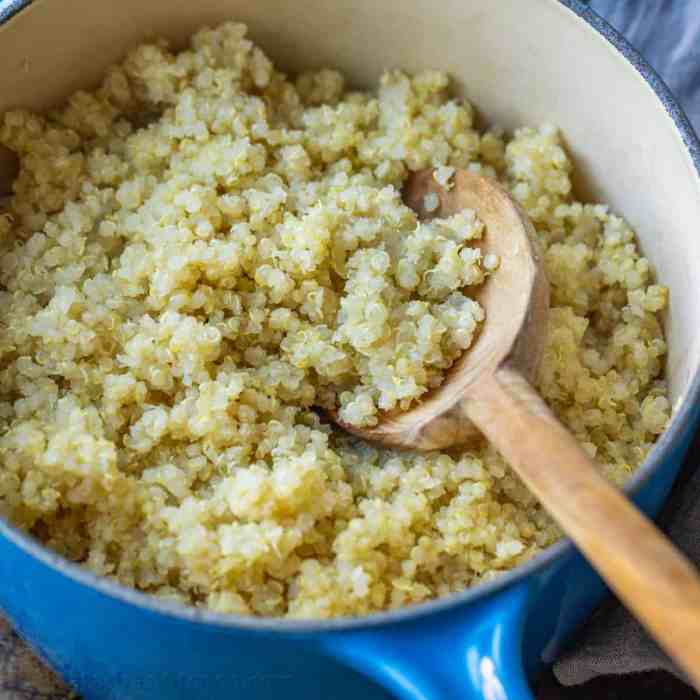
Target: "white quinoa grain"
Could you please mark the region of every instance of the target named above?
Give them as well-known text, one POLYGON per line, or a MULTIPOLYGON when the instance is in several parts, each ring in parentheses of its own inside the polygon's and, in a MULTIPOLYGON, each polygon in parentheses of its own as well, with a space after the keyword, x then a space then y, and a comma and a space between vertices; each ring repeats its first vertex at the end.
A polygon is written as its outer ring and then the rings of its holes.
POLYGON ((484 269, 490 272, 495 270, 499 267, 500 263, 500 257, 495 254, 490 253, 483 257, 483 265, 484 269))
POLYGON ((426 211, 430 213, 438 209, 439 205, 439 198, 437 194, 432 192, 425 195, 423 205, 426 211))
POLYGON ((450 190, 453 186, 451 180, 455 172, 455 168, 451 166, 441 166, 436 168, 433 173, 433 178, 440 186, 446 190, 450 190))

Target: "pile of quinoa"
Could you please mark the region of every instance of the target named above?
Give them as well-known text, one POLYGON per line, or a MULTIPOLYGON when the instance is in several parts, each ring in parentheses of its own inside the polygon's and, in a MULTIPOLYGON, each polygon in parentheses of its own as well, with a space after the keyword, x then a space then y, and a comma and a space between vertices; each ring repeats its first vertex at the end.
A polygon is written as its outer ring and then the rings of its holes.
POLYGON ((424 225, 401 203, 400 189, 410 171, 435 166, 448 182, 451 168, 466 168, 498 178, 527 210, 543 243, 553 303, 538 390, 613 481, 621 484, 644 458, 670 417, 663 366, 666 347, 658 315, 667 303, 667 289, 655 284, 630 227, 601 204, 582 204, 571 193, 571 164, 555 127, 523 128, 507 139, 500 131, 478 132, 470 104, 451 97, 449 78, 440 72, 387 72, 373 91, 352 91, 333 69, 287 78, 245 36, 245 26, 230 23, 195 34, 188 49, 174 55, 163 42, 141 46, 108 73, 96 92, 76 92, 64 106, 42 116, 19 110, 4 114, 0 138, 21 160, 13 195, 0 217, 0 513, 56 551, 99 574, 147 592, 228 613, 299 617, 360 615, 434 598, 491 578, 531 557, 561 536, 550 518, 490 446, 440 453, 389 452, 350 438, 321 422, 313 406, 338 407, 346 421, 371 425, 380 410, 406 407, 442 380, 444 370, 469 346, 485 312, 467 294, 492 268, 473 245, 484 229, 472 212, 424 225))

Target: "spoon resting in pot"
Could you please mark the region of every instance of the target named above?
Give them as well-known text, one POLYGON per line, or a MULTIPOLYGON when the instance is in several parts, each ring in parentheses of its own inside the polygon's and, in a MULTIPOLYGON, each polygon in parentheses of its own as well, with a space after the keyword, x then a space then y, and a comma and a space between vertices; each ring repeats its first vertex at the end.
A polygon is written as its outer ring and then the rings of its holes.
POLYGON ((430 392, 422 402, 405 412, 385 412, 374 427, 357 428, 332 417, 340 427, 362 438, 390 447, 429 450, 462 445, 482 433, 497 449, 630 610, 686 672, 700 691, 700 579, 695 569, 646 516, 601 475, 601 471, 556 418, 532 386, 545 341, 549 298, 549 288, 533 226, 521 208, 498 183, 468 171, 456 171, 449 191, 438 185, 430 169, 412 174, 404 188, 404 200, 421 218, 448 217, 464 209, 473 209, 486 227, 480 246, 483 254, 497 254, 501 264, 474 296, 486 312, 486 320, 474 343, 449 371, 442 385, 430 392), (436 195, 439 206, 429 212, 425 209, 426 195, 436 195))

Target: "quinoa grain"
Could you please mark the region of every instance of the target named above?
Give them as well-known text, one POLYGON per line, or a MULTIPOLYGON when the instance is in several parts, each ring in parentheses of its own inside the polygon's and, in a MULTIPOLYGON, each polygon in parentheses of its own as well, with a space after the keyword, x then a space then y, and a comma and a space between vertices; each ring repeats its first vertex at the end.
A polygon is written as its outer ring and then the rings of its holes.
POLYGON ((369 425, 381 410, 406 407, 442 380, 443 372, 470 344, 485 314, 463 289, 480 284, 499 261, 483 260, 474 245, 484 230, 472 212, 421 225, 399 199, 408 171, 432 166, 447 186, 455 168, 468 168, 500 179, 529 213, 545 248, 553 308, 539 385, 545 400, 618 484, 638 466, 666 424, 670 409, 662 371, 666 348, 658 315, 668 302, 666 289, 656 284, 628 225, 602 205, 580 204, 571 194, 571 165, 555 127, 521 129, 510 138, 474 130, 471 105, 450 97, 448 77, 438 72, 385 74, 375 92, 348 92, 341 74, 328 69, 287 80, 246 36, 244 26, 232 23, 195 33, 189 49, 174 55, 162 42, 139 47, 108 73, 98 91, 76 93, 64 106, 41 117, 19 109, 3 116, 0 140, 20 156, 21 168, 8 211, 0 217, 0 508, 3 515, 67 557, 130 587, 224 612, 264 616, 327 617, 354 615, 415 603, 484 581, 524 561, 559 538, 558 528, 488 444, 471 451, 424 454, 386 451, 346 437, 320 422, 311 406, 338 406, 346 421, 369 425))

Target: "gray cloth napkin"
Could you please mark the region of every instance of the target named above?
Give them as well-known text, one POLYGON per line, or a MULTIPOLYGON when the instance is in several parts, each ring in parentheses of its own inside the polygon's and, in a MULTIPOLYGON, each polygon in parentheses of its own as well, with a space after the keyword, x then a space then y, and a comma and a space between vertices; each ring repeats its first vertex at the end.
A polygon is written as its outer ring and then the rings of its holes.
MULTIPOLYGON (((627 37, 631 44, 637 48, 660 74, 681 102, 696 131, 700 132, 700 0, 592 0, 591 6, 627 37)), ((639 625, 616 600, 610 599, 604 603, 576 640, 574 648, 554 665, 554 674, 563 685, 578 685, 598 676, 626 674, 654 670, 667 670, 683 678, 682 674, 639 625)), ((698 435, 689 452, 682 474, 660 519, 675 543, 695 562, 700 566, 700 470, 694 469, 700 462, 700 435, 698 435)))

